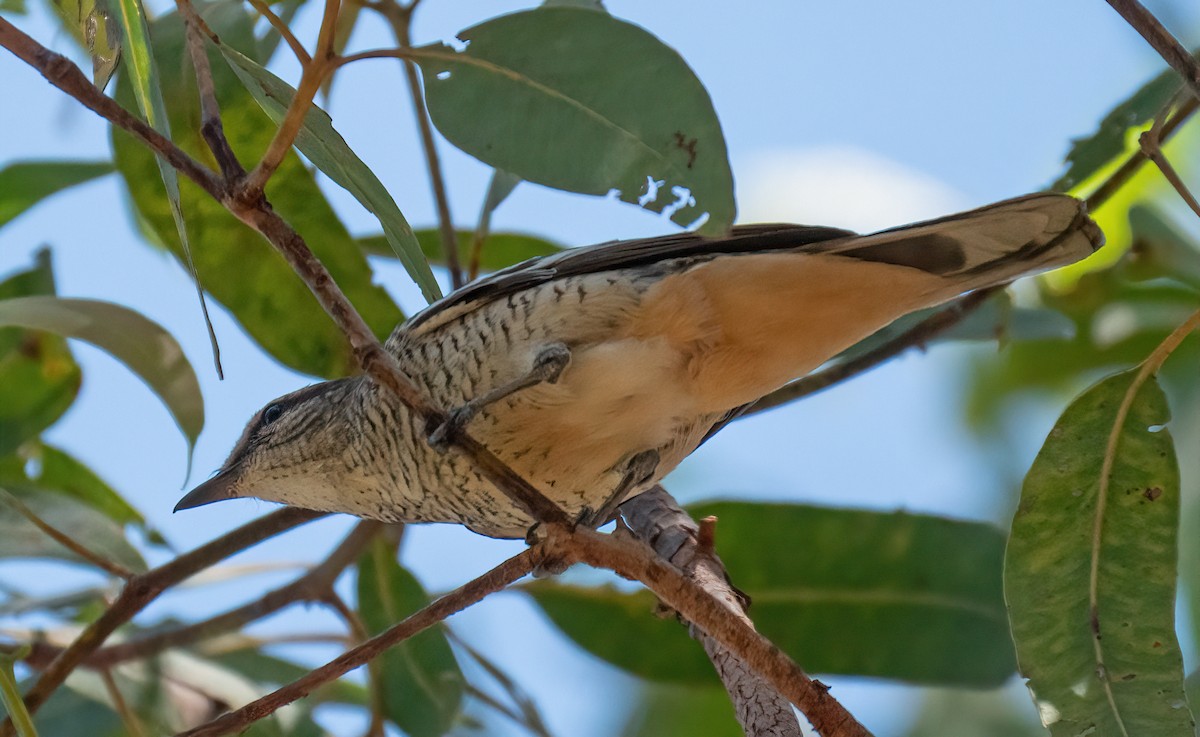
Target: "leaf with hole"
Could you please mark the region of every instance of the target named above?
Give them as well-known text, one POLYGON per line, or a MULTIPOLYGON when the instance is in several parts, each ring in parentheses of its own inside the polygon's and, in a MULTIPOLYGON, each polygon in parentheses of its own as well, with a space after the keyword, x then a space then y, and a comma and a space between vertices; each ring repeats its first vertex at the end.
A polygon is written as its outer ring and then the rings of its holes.
POLYGON ((616 189, 621 199, 657 212, 669 211, 672 220, 685 227, 699 224, 700 232, 715 236, 729 229, 735 214, 732 180, 724 137, 707 91, 678 53, 641 28, 598 11, 573 7, 544 7, 495 18, 457 34, 468 45, 461 53, 442 43, 411 50, 412 58, 421 66, 431 118, 445 137, 461 149, 492 166, 529 181, 572 192, 602 196, 616 189))
POLYGON ((1062 414, 1026 477, 1005 560, 1005 590, 1020 667, 1043 720, 1053 735, 1194 735, 1194 724, 1184 695, 1182 661, 1174 622, 1180 491, 1179 471, 1171 434, 1164 428, 1170 417, 1165 396, 1153 378, 1136 387, 1134 370, 1106 378, 1080 395, 1062 414))

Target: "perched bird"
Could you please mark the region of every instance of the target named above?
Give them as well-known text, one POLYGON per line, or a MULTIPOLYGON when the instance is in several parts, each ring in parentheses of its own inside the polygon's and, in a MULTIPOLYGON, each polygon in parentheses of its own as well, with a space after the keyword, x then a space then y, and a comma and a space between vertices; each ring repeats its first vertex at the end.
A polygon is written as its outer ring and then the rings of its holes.
MULTIPOLYGON (((963 293, 1077 261, 1101 246, 1104 237, 1079 200, 1064 195, 1034 194, 952 216, 861 236, 841 229, 791 225, 748 225, 713 240, 690 234, 600 244, 521 263, 456 291, 399 326, 384 345, 411 380, 466 430, 571 516, 593 525, 604 521, 620 501, 651 487, 742 407, 812 369, 906 313, 947 301, 963 293)), ((431 429, 387 390, 361 376, 312 385, 271 402, 252 418, 221 471, 180 500, 177 511, 228 498, 250 497, 387 521, 460 523, 485 536, 522 537, 535 522, 479 473, 464 455, 443 450, 447 426, 431 429)))

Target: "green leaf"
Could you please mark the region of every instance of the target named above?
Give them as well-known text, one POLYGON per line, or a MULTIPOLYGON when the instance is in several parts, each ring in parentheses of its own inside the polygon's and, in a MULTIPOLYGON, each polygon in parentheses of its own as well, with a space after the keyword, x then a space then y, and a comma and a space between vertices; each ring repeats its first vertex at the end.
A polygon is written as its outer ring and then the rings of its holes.
POLYGON ((557 6, 516 13, 485 22, 458 34, 469 45, 460 53, 441 43, 413 50, 413 58, 421 65, 430 114, 443 135, 458 147, 490 165, 527 180, 571 192, 602 195, 617 189, 622 200, 659 212, 670 207, 673 221, 689 227, 707 215, 700 232, 716 235, 729 229, 735 214, 732 179, 720 125, 706 90, 678 53, 641 28, 594 10, 557 6))
POLYGON ((17 326, 29 329, 49 331, 63 336, 84 340, 108 352, 140 377, 165 404, 188 441, 189 453, 204 423, 203 401, 196 376, 177 342, 160 326, 128 308, 102 301, 60 298, 52 296, 31 296, 0 300, 0 326, 17 326))
POLYGON ((1167 69, 1137 90, 1134 94, 1111 110, 1101 121, 1097 131, 1090 136, 1076 140, 1066 158, 1068 169, 1049 188, 1055 191, 1068 191, 1086 180, 1111 162, 1134 148, 1130 134, 1136 129, 1149 124, 1157 113, 1179 89, 1181 84, 1177 72, 1167 69))
POLYGON ((10 13, 16 15, 25 15, 28 11, 24 0, 0 0, 0 12, 10 13))
MULTIPOLYGON (((181 182, 181 196, 191 240, 205 245, 193 252, 200 280, 210 294, 225 305, 248 332, 267 352, 289 367, 315 376, 332 377, 354 372, 356 364, 346 339, 282 258, 259 236, 187 180, 181 182)), ((265 192, 276 212, 298 230, 378 337, 385 337, 404 316, 385 291, 372 283, 371 268, 317 185, 313 175, 294 153, 286 156, 265 192)), ((196 157, 212 160, 195 127, 199 112, 193 75, 180 64, 186 58, 181 22, 173 12, 155 21, 152 30, 176 143, 196 157)), ((115 159, 140 217, 178 257, 183 257, 169 204, 162 196, 154 156, 125 133, 113 129, 115 159)), ((218 55, 212 69, 230 144, 244 157, 261 155, 276 129, 218 55)), ((240 4, 198 2, 198 8, 223 42, 243 51, 256 49, 252 20, 240 4)), ((117 96, 127 102, 130 95, 123 84, 117 96)))
MULTIPOLYGON (((118 525, 93 507, 59 493, 35 492, 17 488, 7 489, 45 523, 79 541, 94 553, 137 572, 143 572, 148 568, 140 554, 128 541, 118 525)), ((4 494, 0 494, 0 558, 48 558, 90 564, 40 530, 16 509, 7 503, 4 494)))
MULTIPOLYGON (((349 147, 343 138, 333 127, 330 116, 314 104, 307 113, 294 145, 320 170, 353 195, 363 206, 380 220, 386 238, 395 254, 421 289, 424 296, 430 303, 441 297, 440 289, 408 223, 381 181, 349 147)), ((232 69, 257 102, 276 124, 281 123, 296 90, 257 63, 223 43, 219 48, 232 69)))
MULTIPOLYGON (((535 257, 545 256, 562 251, 564 247, 535 236, 516 233, 493 233, 488 235, 481 253, 480 270, 486 272, 495 271, 535 257)), ((434 229, 415 230, 416 238, 424 255, 430 262, 443 265, 440 231, 434 229)), ((377 235, 360 238, 359 245, 366 254, 381 257, 393 257, 392 252, 383 236, 377 235)), ((473 245, 474 233, 466 230, 456 231, 460 257, 464 263, 469 259, 473 245)))
POLYGON ((58 161, 23 161, 12 163, 0 170, 0 228, 44 199, 62 190, 111 173, 115 168, 108 162, 58 161))
POLYGON ((67 30, 91 57, 93 64, 93 81, 96 87, 104 89, 119 65, 122 42, 120 24, 113 14, 109 0, 53 0, 50 4, 54 9, 67 30))
MULTIPOLYGON (((980 686, 999 685, 1011 674, 1015 666, 1001 592, 1002 533, 990 525, 899 513, 894 514, 793 505, 720 502, 691 508, 694 516, 718 516, 718 550, 734 581, 754 601, 750 614, 758 629, 812 672, 875 676, 916 682, 980 686), (789 544, 763 545, 763 540, 802 541, 805 549, 822 551, 820 556, 801 556, 789 544)), ((653 601, 647 594, 563 586, 549 581, 526 586, 557 626, 591 652, 642 677, 709 686, 714 678, 699 645, 689 640, 679 625, 650 618, 653 601)))
MULTIPOLYGON (((386 716, 411 737, 436 737, 448 731, 461 711, 465 680, 441 627, 425 631, 386 651, 383 656, 380 676, 383 692, 383 705, 386 716)), ((360 559, 358 573, 358 598, 360 614, 370 634, 377 634, 428 604, 428 598, 415 578, 396 561, 395 552, 384 540, 378 538, 360 559)))
MULTIPOLYGON (((64 340, 56 335, 13 328, 0 328, 0 458, 11 455, 24 443, 36 437, 59 418, 73 402, 81 383, 81 373, 64 340)), ((37 256, 37 264, 33 269, 19 273, 0 283, 0 301, 32 295, 53 294, 54 280, 48 251, 42 249, 37 256)))
POLYGON ((1027 475, 1005 562, 1005 587, 1020 666, 1044 721, 1054 735, 1194 735, 1193 721, 1184 696, 1182 662, 1174 621, 1180 490, 1179 473, 1171 434, 1162 427, 1170 420, 1166 399, 1153 378, 1138 387, 1124 418, 1120 411, 1137 373, 1130 371, 1104 379, 1077 398, 1061 416, 1027 475))
POLYGON ((1162 277, 1177 279, 1195 288, 1200 288, 1200 247, 1190 234, 1165 213, 1154 207, 1140 204, 1129 209, 1128 215, 1132 240, 1129 258, 1121 264, 1131 279, 1147 280, 1162 277))

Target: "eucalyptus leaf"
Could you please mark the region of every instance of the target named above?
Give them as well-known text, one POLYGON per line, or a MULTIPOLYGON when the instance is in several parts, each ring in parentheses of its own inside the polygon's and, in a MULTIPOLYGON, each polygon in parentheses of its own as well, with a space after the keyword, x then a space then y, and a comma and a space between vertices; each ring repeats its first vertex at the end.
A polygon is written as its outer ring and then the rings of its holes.
POLYGON ((1165 397, 1152 377, 1137 387, 1135 370, 1108 377, 1079 396, 1061 416, 1026 477, 1005 561, 1005 589, 1020 666, 1044 722, 1053 735, 1121 736, 1135 734, 1194 736, 1194 723, 1184 694, 1182 660, 1174 622, 1180 493, 1179 471, 1171 435, 1165 428, 1170 416, 1165 397))
POLYGON ((494 167, 531 182, 582 194, 604 195, 616 189, 621 199, 660 213, 669 208, 672 221, 714 236, 728 231, 735 214, 732 179, 723 135, 708 93, 678 53, 641 28, 595 10, 576 7, 545 7, 495 18, 457 34, 468 45, 461 52, 440 44, 413 49, 412 58, 421 66, 430 115, 442 134, 459 148, 494 167))
MULTIPOLYGON (((358 368, 345 337, 282 258, 264 240, 197 187, 181 181, 181 197, 191 240, 204 246, 194 251, 196 269, 208 293, 224 304, 252 338, 282 364, 311 375, 335 378, 358 368)), ((275 211, 300 233, 378 337, 385 337, 404 316, 384 290, 373 283, 371 268, 298 155, 288 153, 265 191, 275 211)), ((194 78, 186 64, 182 25, 176 12, 155 20, 152 30, 175 142, 188 152, 205 160, 211 157, 194 124, 199 114, 194 78)), ((155 156, 126 134, 114 128, 112 135, 116 162, 141 220, 182 260, 183 256, 169 203, 162 197, 155 156)), ((214 49, 213 78, 231 146, 243 156, 259 156, 274 135, 274 126, 214 49)), ((240 4, 197 2, 197 8, 224 43, 250 54, 258 47, 251 18, 240 4)), ((130 105, 132 94, 122 86, 117 97, 130 105)))
POLYGON ((119 525, 132 524, 145 525, 145 518, 119 494, 85 465, 62 450, 39 442, 31 442, 23 445, 19 454, 0 460, 0 486, 21 486, 65 494, 99 510, 119 525))
POLYGON ((122 362, 143 380, 165 404, 188 441, 189 453, 204 423, 203 401, 195 374, 177 342, 160 326, 128 308, 102 301, 41 296, 31 296, 0 300, 0 326, 12 326, 49 331, 63 336, 84 340, 104 350, 122 362))
POLYGON ((0 170, 0 228, 24 212, 48 197, 67 188, 98 178, 115 170, 110 162, 60 161, 18 161, 10 164, 0 170))

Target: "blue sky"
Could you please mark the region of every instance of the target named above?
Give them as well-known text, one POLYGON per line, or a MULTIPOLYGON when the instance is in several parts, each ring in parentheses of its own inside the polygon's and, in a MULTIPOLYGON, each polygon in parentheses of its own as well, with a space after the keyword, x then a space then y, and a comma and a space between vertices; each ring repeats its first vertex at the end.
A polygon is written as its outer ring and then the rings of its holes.
MULTIPOLYGON (((874 229, 1043 188, 1058 172, 1071 138, 1089 134, 1107 109, 1158 70, 1161 63, 1105 3, 1095 0, 773 2, 701 4, 673 0, 653 3, 609 2, 611 13, 646 27, 680 52, 707 86, 725 130, 742 209, 755 217, 874 229)), ((985 477, 981 454, 960 429, 953 350, 908 356, 864 378, 795 406, 731 426, 668 479, 668 487, 686 500, 729 496, 910 509, 998 519, 995 494, 1013 480, 985 477)), ((56 198, 0 230, 0 274, 28 266, 37 247, 52 246, 60 294, 118 301, 159 321, 179 339, 200 375, 209 419, 196 451, 192 483, 219 465, 250 414, 268 399, 310 382, 263 357, 219 308, 214 314, 228 378, 218 383, 211 369, 205 333, 187 277, 175 263, 137 240, 118 180, 112 176, 56 198)), ((49 434, 129 497, 179 548, 191 547, 268 509, 257 501, 211 506, 175 517, 169 513, 184 484, 185 445, 166 412, 126 369, 90 346, 75 346, 86 375, 77 405, 49 434)), ((542 702, 557 733, 572 734, 579 723, 594 723, 598 734, 614 731, 608 708, 579 684, 622 689, 632 684, 613 670, 571 652, 570 645, 546 629, 519 596, 504 595, 454 620, 468 639, 509 667, 542 702)), ((335 85, 329 109, 341 134, 377 172, 414 226, 433 223, 433 211, 407 99, 396 63, 380 61, 350 66, 335 85)), ((108 158, 107 133, 102 123, 6 53, 0 55, 0 163, 29 158, 108 158)), ((495 216, 495 229, 519 229, 575 244, 673 231, 670 222, 613 200, 577 197, 523 184, 495 216)), ((404 557, 431 590, 452 587, 517 550, 517 544, 490 541, 451 526, 415 528, 406 542, 404 557)), ((510 2, 425 0, 414 32, 418 43, 439 40, 488 17, 525 6, 510 2)), ((915 698, 915 690, 837 680, 837 693, 883 736, 899 728, 896 709, 915 698)), ((487 183, 487 168, 442 142, 441 148, 457 221, 472 224, 487 183)), ((310 560, 334 543, 348 519, 325 521, 260 547, 239 561, 310 560)), ((184 594, 155 605, 154 611, 216 612, 222 597, 259 591, 278 573, 212 594, 184 594)), ((32 589, 63 585, 59 567, 6 565, 0 574, 32 589)), ((351 230, 365 234, 379 229, 349 195, 323 183, 351 230)), ((411 313, 421 300, 400 269, 384 264, 377 275, 411 313)), ((333 627, 333 620, 313 611, 273 619, 257 631, 333 627)), ((16 23, 61 51, 69 42, 37 11, 16 23)), ((1176 28, 1193 28, 1200 13, 1178 2, 1149 4, 1176 28)), ((389 45, 383 25, 370 21, 355 32, 356 47, 389 45)), ((312 7, 300 17, 301 36, 312 39, 312 7)))

